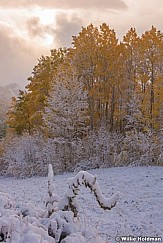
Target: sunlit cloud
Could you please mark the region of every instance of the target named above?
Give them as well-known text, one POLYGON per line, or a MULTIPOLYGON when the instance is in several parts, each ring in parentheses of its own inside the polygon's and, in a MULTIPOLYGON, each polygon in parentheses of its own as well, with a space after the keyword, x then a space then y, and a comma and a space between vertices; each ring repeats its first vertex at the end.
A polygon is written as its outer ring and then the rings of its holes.
POLYGON ((41 0, 34 0, 36 1, 28 0, 19 0, 15 1, 1 1, 0 3, 0 7, 7 8, 22 8, 33 7, 38 6, 46 8, 68 9, 84 9, 95 8, 102 9, 106 8, 111 9, 125 9, 128 7, 127 6, 123 0, 100 0, 102 1, 94 0, 84 0, 80 1, 72 0, 66 1, 68 0, 59 0, 61 1, 55 0, 47 0, 49 1, 41 0))
POLYGON ((114 28, 120 40, 131 27, 136 27, 139 35, 141 35, 145 30, 150 29, 152 25, 161 30, 163 29, 163 0, 108 0, 84 0, 80 1, 72 0, 34 0, 18 0, 12 1, 0 0, 0 81, 0 85, 3 84, 12 82, 25 83, 27 78, 31 73, 34 65, 37 63, 37 59, 42 55, 46 55, 50 53, 50 49, 66 46, 71 46, 72 40, 72 36, 77 35, 83 26, 85 27, 91 23, 97 26, 104 22, 108 24, 110 28, 114 28))

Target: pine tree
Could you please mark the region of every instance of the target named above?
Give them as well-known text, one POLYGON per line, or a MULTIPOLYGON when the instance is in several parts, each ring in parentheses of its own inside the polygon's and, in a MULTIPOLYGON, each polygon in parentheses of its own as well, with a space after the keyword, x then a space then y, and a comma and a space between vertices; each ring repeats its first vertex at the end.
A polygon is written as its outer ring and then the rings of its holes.
POLYGON ((143 122, 143 115, 141 110, 140 99, 137 93, 135 92, 130 91, 130 95, 131 95, 129 102, 126 105, 127 114, 125 118, 126 123, 125 130, 125 131, 129 131, 134 130, 139 132, 140 131, 144 131, 146 130, 144 125, 143 122))
POLYGON ((75 153, 76 147, 80 142, 80 141, 87 133, 87 124, 88 120, 87 111, 88 107, 87 98, 88 100, 87 92, 83 90, 83 85, 81 81, 77 76, 75 72, 70 69, 65 71, 62 70, 59 72, 51 91, 49 99, 47 101, 47 106, 45 110, 44 120, 47 128, 47 132, 49 137, 53 139, 53 144, 52 146, 55 151, 56 155, 56 159, 61 162, 63 171, 73 167, 76 161, 77 156, 75 153))
POLYGON ((66 54, 67 50, 65 49, 59 48, 61 49, 55 50, 57 49, 51 50, 51 55, 49 56, 43 56, 38 60, 38 64, 34 67, 32 74, 32 76, 28 78, 29 84, 25 87, 28 91, 29 95, 29 103, 31 107, 32 105, 32 113, 30 119, 34 129, 35 130, 42 128, 42 115, 44 111, 45 106, 47 97, 49 96, 49 91, 50 93, 51 86, 55 79, 54 78, 57 72, 57 70, 58 66, 62 63, 66 54))

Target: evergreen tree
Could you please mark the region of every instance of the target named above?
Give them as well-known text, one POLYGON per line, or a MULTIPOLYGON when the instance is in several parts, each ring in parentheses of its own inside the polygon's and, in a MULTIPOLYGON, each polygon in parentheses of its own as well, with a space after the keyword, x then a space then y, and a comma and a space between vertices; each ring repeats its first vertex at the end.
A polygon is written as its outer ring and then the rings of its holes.
POLYGON ((66 170, 73 167, 77 159, 76 148, 77 145, 80 144, 80 140, 87 134, 88 126, 87 128, 88 120, 87 111, 88 107, 87 98, 88 100, 87 92, 83 90, 83 85, 81 81, 77 76, 75 72, 69 68, 68 70, 62 70, 59 72, 51 91, 50 96, 47 101, 47 106, 45 110, 44 120, 47 130, 48 136, 53 139, 52 149, 55 150, 56 155, 55 157, 62 165, 62 169, 66 170))

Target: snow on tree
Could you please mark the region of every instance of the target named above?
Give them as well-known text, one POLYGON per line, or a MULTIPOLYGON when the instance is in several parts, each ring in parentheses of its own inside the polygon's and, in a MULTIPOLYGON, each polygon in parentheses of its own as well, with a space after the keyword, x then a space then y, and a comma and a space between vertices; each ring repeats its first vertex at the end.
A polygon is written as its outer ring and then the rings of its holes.
POLYGON ((83 148, 85 152, 85 156, 75 167, 75 172, 78 167, 84 170, 93 169, 97 168, 115 166, 116 164, 116 159, 121 147, 122 135, 115 133, 116 132, 111 133, 104 124, 100 126, 98 130, 90 131, 88 136, 84 139, 83 148))
POLYGON ((143 119, 143 115, 141 111, 140 105, 140 101, 138 97, 134 91, 130 91, 130 99, 128 103, 126 104, 127 114, 125 118, 126 122, 125 131, 132 131, 130 130, 136 129, 138 131, 142 131, 143 127, 144 129, 143 119))
POLYGON ((131 94, 132 94, 127 106, 128 115, 126 115, 125 120, 126 120, 125 133, 124 138, 122 142, 121 150, 117 157, 117 161, 116 165, 146 165, 153 164, 154 157, 154 152, 156 144, 155 144, 153 131, 151 129, 148 125, 146 125, 140 106, 140 101, 137 96, 135 92, 132 91, 131 94))
POLYGON ((42 153, 43 141, 41 136, 35 135, 32 136, 24 134, 24 135, 20 137, 18 136, 13 137, 9 142, 6 147, 6 150, 4 156, 5 163, 7 164, 7 169, 6 173, 10 175, 15 175, 13 176, 21 178, 24 177, 30 177, 36 175, 41 175, 45 173, 45 167, 43 163, 42 153))
POLYGON ((46 125, 49 137, 53 139, 50 149, 55 151, 55 159, 57 162, 62 164, 62 170, 67 170, 73 167, 77 160, 78 156, 76 152, 76 149, 80 141, 87 132, 88 128, 87 127, 86 122, 88 118, 86 112, 88 107, 87 98, 87 93, 84 89, 83 85, 81 81, 77 76, 76 73, 69 68, 65 71, 60 70, 60 71, 51 90, 50 97, 47 101, 47 107, 45 110, 44 120, 46 125))

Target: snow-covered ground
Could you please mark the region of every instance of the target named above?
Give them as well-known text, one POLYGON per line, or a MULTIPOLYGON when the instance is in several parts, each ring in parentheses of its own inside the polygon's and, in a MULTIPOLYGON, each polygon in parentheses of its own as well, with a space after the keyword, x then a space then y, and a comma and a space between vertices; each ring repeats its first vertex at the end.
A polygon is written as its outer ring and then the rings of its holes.
MULTIPOLYGON (((110 211, 105 211, 100 208, 93 195, 90 193, 89 189, 81 188, 81 192, 79 194, 79 200, 81 208, 80 215, 80 219, 85 227, 90 227, 96 230, 106 242, 115 243, 115 236, 154 236, 163 237, 163 167, 141 167, 127 168, 124 167, 120 168, 113 168, 93 170, 88 172, 97 175, 97 179, 103 193, 107 197, 118 191, 120 192, 120 197, 116 206, 110 211)), ((47 178, 38 178, 34 178, 19 180, 11 178, 0 178, 0 191, 8 193, 15 198, 19 202, 30 202, 43 208, 47 197, 47 178)), ((54 182, 56 193, 61 197, 67 188, 66 182, 68 178, 73 177, 76 173, 67 173, 63 175, 58 175, 54 177, 54 182)))

